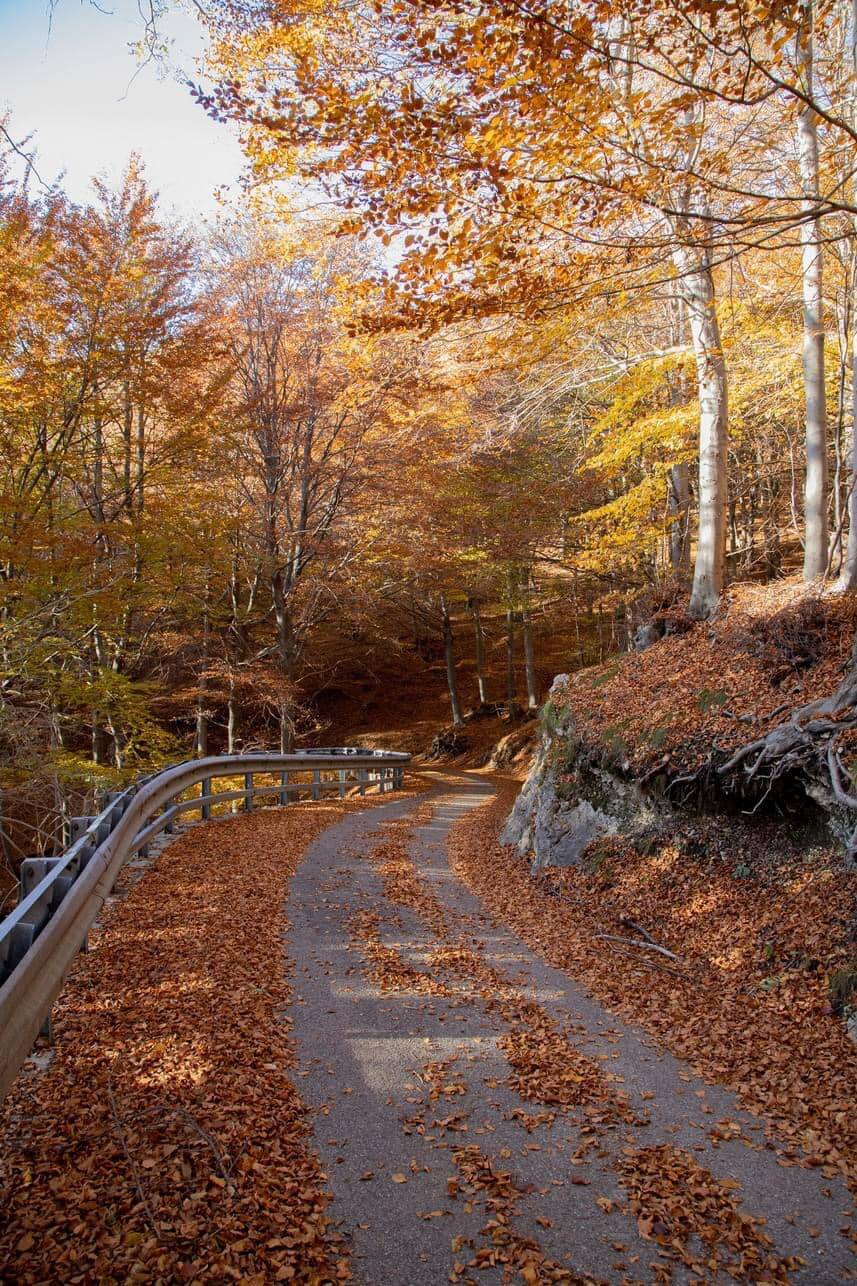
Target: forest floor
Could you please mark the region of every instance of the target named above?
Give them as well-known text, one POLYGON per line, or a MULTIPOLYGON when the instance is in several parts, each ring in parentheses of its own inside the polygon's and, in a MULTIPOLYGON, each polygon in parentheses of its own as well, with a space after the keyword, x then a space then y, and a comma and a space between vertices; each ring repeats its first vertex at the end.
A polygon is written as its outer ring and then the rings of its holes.
POLYGON ((704 622, 692 622, 679 607, 667 608, 653 616, 665 635, 650 648, 608 656, 603 663, 573 672, 560 702, 573 710, 576 731, 593 742, 609 745, 614 754, 621 754, 633 774, 644 775, 657 766, 671 774, 693 770, 711 756, 725 757, 766 731, 804 703, 833 692, 841 679, 857 630, 857 605, 854 596, 819 590, 795 577, 766 584, 740 583, 727 590, 715 616, 704 622))
POLYGON ((324 1174, 308 1142, 310 1126, 293 1080, 294 1054, 289 1034, 292 993, 283 968, 284 905, 290 879, 310 843, 345 813, 378 807, 377 797, 267 808, 193 827, 171 842, 141 879, 130 865, 53 1009, 54 1047, 48 1070, 42 1072, 45 1050, 21 1075, 2 1106, 0 1133, 0 1280, 6 1283, 159 1281, 328 1280, 337 1278, 339 1253, 326 1223, 324 1174))
POLYGON ((518 783, 481 774, 434 773, 432 793, 268 809, 194 828, 173 842, 106 918, 89 954, 80 957, 58 1006, 53 1063, 24 1073, 4 1107, 0 1277, 4 1281, 363 1281, 369 1283, 492 1282, 843 1281, 851 1271, 854 1070, 831 1018, 795 1043, 808 1018, 791 991, 747 996, 723 987, 763 897, 740 907, 735 955, 718 961, 730 916, 711 913, 697 936, 681 937, 668 881, 635 911, 687 961, 683 978, 615 954, 592 936, 633 893, 633 872, 620 889, 547 887, 497 844, 497 832, 518 783))

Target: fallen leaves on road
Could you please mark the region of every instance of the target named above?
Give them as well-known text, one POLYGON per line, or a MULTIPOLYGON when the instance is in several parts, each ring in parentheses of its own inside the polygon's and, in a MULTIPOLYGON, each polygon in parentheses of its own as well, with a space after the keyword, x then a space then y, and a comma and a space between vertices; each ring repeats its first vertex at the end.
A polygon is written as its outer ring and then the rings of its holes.
POLYGON ((325 1175, 308 1145, 309 1123, 289 1073, 294 1065, 286 1010, 291 992, 284 973, 284 906, 288 882, 307 845, 347 810, 374 806, 371 799, 295 805, 281 811, 268 809, 194 829, 171 844, 93 936, 91 952, 80 956, 54 1010, 56 1045, 53 1063, 45 1075, 21 1075, 3 1106, 0 1279, 15 1283, 149 1281, 329 1282, 349 1277, 348 1265, 326 1217, 325 1175))
POLYGON ((367 980, 377 987, 382 994, 401 992, 439 996, 450 996, 450 991, 440 980, 409 965, 396 948, 383 942, 380 932, 378 912, 370 910, 360 910, 350 916, 347 925, 353 944, 365 952, 366 962, 363 972, 367 980))
MULTIPOLYGON (((393 977, 407 989, 426 992, 433 984, 443 986, 443 974, 457 987, 459 996, 496 1014, 508 1029, 497 1041, 510 1063, 509 1083, 525 1100, 568 1110, 584 1106, 602 1122, 631 1118, 624 1096, 614 1090, 603 1070, 576 1048, 570 1031, 561 1031, 543 1006, 525 995, 504 972, 489 965, 473 943, 473 926, 443 907, 416 868, 408 850, 416 827, 427 822, 433 808, 429 801, 409 817, 384 822, 369 858, 377 867, 389 901, 414 913, 434 938, 430 972, 423 973, 395 960, 380 939, 377 915, 361 912, 362 944, 375 970, 383 958, 387 978, 393 977)), ((455 994, 450 986, 445 994, 455 994)))
POLYGON ((586 985, 609 1009, 639 1023, 676 1055, 689 1060, 701 1075, 735 1090, 744 1104, 773 1124, 779 1139, 807 1164, 819 1165, 830 1176, 839 1170, 857 1191, 857 1052, 840 1022, 827 1012, 825 979, 810 968, 779 969, 776 986, 758 987, 768 960, 806 962, 822 958, 842 936, 841 915, 850 895, 828 873, 796 872, 782 884, 736 878, 727 862, 673 852, 646 855, 619 849, 593 872, 573 867, 534 879, 528 861, 497 840, 521 783, 500 778, 495 800, 456 823, 449 837, 451 866, 492 912, 547 961, 586 985), (606 949, 593 936, 604 929, 615 931, 623 914, 644 925, 657 940, 679 950, 695 972, 686 978, 663 974, 606 949))
MULTIPOLYGON (((619 1178, 628 1195, 631 1213, 636 1217, 639 1235, 657 1245, 663 1258, 679 1262, 696 1274, 696 1279, 710 1282, 721 1281, 724 1273, 739 1281, 789 1283, 789 1274, 807 1265, 797 1257, 781 1258, 773 1253, 773 1243, 763 1230, 764 1221, 743 1212, 734 1194, 741 1186, 734 1180, 719 1181, 684 1151, 665 1145, 635 1150, 629 1149, 618 1161, 619 1178)), ((655 1262, 651 1266, 656 1280, 672 1281, 672 1273, 667 1264, 655 1262)))
POLYGON ((521 1233, 513 1226, 519 1205, 525 1193, 509 1173, 501 1169, 473 1143, 455 1149, 453 1159, 461 1181, 452 1195, 454 1200, 460 1196, 480 1202, 488 1218, 480 1230, 487 1243, 477 1248, 470 1258, 455 1264, 449 1276, 449 1282, 469 1281, 468 1270, 483 1270, 493 1267, 503 1267, 505 1281, 511 1280, 511 1271, 515 1271, 526 1286, 535 1286, 542 1283, 560 1283, 564 1286, 595 1286, 597 1279, 577 1273, 545 1255, 537 1240, 521 1233))

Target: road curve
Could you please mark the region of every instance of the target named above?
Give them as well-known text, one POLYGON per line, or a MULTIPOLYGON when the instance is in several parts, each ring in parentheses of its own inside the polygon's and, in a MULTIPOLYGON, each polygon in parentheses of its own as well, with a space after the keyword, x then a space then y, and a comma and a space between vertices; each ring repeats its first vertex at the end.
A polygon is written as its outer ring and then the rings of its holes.
POLYGON ((548 966, 489 916, 449 869, 445 844, 452 825, 491 795, 491 784, 463 773, 451 783, 447 775, 429 797, 401 800, 343 818, 313 843, 290 886, 287 953, 294 965, 294 1028, 299 1092, 314 1114, 314 1143, 328 1176, 333 1216, 350 1245, 354 1277, 369 1286, 512 1280, 535 1282, 793 1281, 820 1284, 853 1280, 854 1259, 839 1228, 852 1203, 842 1184, 816 1170, 784 1165, 758 1121, 740 1108, 731 1093, 698 1080, 687 1067, 603 1008, 568 976, 548 966), (552 1055, 552 1067, 528 1065, 531 1047, 552 1055))

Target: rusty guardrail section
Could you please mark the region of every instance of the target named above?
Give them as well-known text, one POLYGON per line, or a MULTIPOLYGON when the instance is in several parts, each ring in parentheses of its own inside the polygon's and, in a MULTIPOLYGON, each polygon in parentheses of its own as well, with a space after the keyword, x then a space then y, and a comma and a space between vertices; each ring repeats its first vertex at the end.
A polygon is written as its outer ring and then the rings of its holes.
POLYGON ((49 1017, 51 1006, 78 951, 111 890, 124 863, 163 831, 171 830, 178 815, 197 810, 203 819, 209 818, 212 805, 239 800, 249 810, 257 796, 276 795, 281 806, 302 795, 315 800, 333 792, 343 798, 351 789, 363 794, 372 787, 382 792, 399 788, 410 754, 345 748, 328 748, 291 754, 258 753, 207 757, 175 765, 106 797, 105 807, 96 817, 72 819, 69 848, 59 856, 26 859, 22 866, 20 903, 0 924, 0 1100, 4 1096, 49 1017), (244 774, 243 790, 212 791, 213 780, 244 774), (276 784, 256 785, 255 775, 278 775, 276 784), (201 783, 201 793, 190 798, 179 797, 201 783))

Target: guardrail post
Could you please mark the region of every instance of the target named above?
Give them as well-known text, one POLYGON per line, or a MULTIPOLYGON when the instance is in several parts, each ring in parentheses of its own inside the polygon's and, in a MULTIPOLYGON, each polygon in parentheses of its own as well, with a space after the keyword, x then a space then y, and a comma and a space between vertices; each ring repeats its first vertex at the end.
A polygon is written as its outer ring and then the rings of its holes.
MULTIPOLYGON (((289 793, 287 789, 281 789, 279 793, 279 800, 280 806, 286 806, 289 802, 289 793)), ((288 787, 289 779, 289 772, 285 770, 280 773, 280 783, 281 787, 288 787)))
POLYGON ((245 811, 251 811, 253 807, 253 773, 244 773, 244 798, 243 805, 245 811))
POLYGON ((346 787, 347 773, 345 769, 341 769, 338 771, 339 785, 339 798, 344 798, 346 793, 346 787))
MULTIPOLYGON (((172 817, 167 820, 164 827, 164 831, 166 834, 170 834, 174 833, 175 827, 175 821, 172 817)), ((168 799, 164 807, 164 812, 169 812, 173 805, 173 799, 168 799)))
POLYGON ((321 781, 320 770, 314 769, 312 776, 312 800, 319 800, 321 792, 320 783, 321 781))
POLYGON ((367 787, 368 775, 368 770, 364 767, 358 768, 358 788, 360 796, 365 796, 367 787))
POLYGON ((211 788, 212 778, 203 778, 201 785, 201 794, 203 798, 200 810, 201 816, 201 820, 205 821, 210 819, 211 814, 210 801, 204 798, 211 794, 211 788))
POLYGON ((49 858, 38 855, 22 859, 19 870, 19 902, 21 902, 44 877, 52 867, 59 862, 60 858, 49 858))
POLYGON ((399 790, 403 788, 404 769, 400 767, 395 767, 393 771, 394 773, 394 789, 399 790))
POLYGON ((68 824, 69 838, 69 846, 75 843, 85 832, 94 819, 90 816, 81 816, 79 817, 71 817, 68 824))

